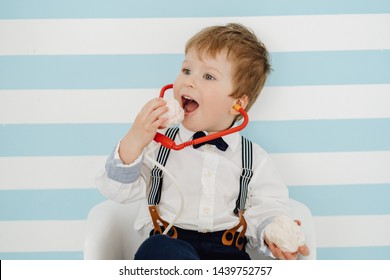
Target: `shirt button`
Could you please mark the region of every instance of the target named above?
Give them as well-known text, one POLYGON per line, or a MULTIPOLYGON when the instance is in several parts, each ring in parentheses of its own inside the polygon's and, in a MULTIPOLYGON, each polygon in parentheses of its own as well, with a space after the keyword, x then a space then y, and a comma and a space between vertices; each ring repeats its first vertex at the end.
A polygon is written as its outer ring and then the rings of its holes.
POLYGON ((210 211, 210 209, 208 208, 203 208, 203 212, 204 214, 208 214, 210 211))

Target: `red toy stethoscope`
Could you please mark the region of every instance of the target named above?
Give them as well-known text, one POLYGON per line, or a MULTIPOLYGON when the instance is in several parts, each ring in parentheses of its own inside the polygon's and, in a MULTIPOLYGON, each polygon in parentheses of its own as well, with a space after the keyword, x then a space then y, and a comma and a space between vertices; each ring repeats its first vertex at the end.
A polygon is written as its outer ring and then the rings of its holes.
MULTIPOLYGON (((195 145, 209 141, 229 134, 237 132, 245 128, 249 122, 248 113, 238 104, 236 104, 232 107, 243 116, 243 121, 240 125, 230 128, 226 130, 211 134, 194 140, 190 140, 182 143, 178 145, 172 140, 166 136, 160 133, 156 133, 154 140, 162 145, 167 148, 176 150, 180 150, 188 146, 195 145)), ((173 88, 173 84, 169 84, 161 88, 160 97, 163 98, 166 90, 173 88)))

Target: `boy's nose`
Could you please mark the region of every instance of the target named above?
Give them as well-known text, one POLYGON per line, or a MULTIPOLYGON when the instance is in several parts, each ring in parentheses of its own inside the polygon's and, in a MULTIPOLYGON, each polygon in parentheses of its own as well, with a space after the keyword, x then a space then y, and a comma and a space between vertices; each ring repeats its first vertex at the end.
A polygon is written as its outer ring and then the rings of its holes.
POLYGON ((185 83, 186 87, 195 88, 195 81, 193 77, 189 76, 187 77, 186 78, 185 83))

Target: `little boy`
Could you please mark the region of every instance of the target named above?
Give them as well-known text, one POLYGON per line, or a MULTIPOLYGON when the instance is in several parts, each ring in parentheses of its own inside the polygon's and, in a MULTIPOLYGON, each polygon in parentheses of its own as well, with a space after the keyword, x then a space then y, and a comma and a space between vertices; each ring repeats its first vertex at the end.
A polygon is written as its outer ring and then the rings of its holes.
MULTIPOLYGON (((296 259, 298 254, 308 255, 308 249, 305 245, 300 247, 296 253, 285 253, 272 243, 267 244, 263 229, 275 216, 288 215, 288 190, 279 178, 269 157, 261 147, 249 142, 252 150, 248 159, 242 147, 249 143, 237 133, 225 135, 215 147, 212 143, 195 148, 191 146, 179 151, 171 150, 164 166, 173 174, 181 189, 184 207, 169 235, 155 234, 162 232, 166 221, 170 223, 176 214, 180 197, 170 178, 152 174, 153 164, 144 159, 144 155, 158 144, 153 139, 158 129, 164 129, 164 123, 168 120, 162 116, 167 112, 166 102, 160 98, 155 98, 147 103, 138 114, 131 128, 123 138, 107 161, 105 173, 97 179, 97 183, 101 192, 109 198, 121 203, 127 203, 148 197, 149 211, 147 205, 140 210, 135 226, 138 231, 148 237, 135 254, 135 259, 251 259, 245 250, 245 246, 258 247, 263 251, 280 259, 296 259), (242 175, 244 169, 243 162, 251 162, 251 175, 246 177, 242 175)), ((213 26, 204 29, 189 40, 185 49, 185 57, 180 72, 175 80, 173 90, 175 99, 179 101, 185 113, 184 119, 180 125, 177 134, 171 136, 178 144, 193 139, 195 132, 207 134, 212 134, 233 127, 241 115, 233 107, 236 103, 248 111, 259 95, 270 69, 268 53, 265 47, 250 30, 239 24, 229 24, 225 26, 213 26)), ((151 154, 157 159, 157 150, 151 154)))

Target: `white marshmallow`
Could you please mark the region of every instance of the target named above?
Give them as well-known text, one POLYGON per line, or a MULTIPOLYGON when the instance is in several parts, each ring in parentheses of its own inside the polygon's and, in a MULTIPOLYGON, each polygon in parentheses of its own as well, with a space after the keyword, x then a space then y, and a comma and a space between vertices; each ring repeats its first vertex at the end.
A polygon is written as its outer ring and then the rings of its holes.
POLYGON ((176 99, 168 99, 166 105, 169 110, 164 114, 160 117, 164 118, 168 118, 168 120, 163 125, 167 127, 175 124, 179 124, 184 118, 184 111, 181 107, 179 103, 176 99))
POLYGON ((290 218, 284 215, 273 218, 272 223, 268 224, 265 229, 265 235, 269 241, 273 243, 285 252, 293 253, 297 251, 300 246, 304 245, 305 241, 304 235, 301 231, 301 227, 294 221, 290 218))

